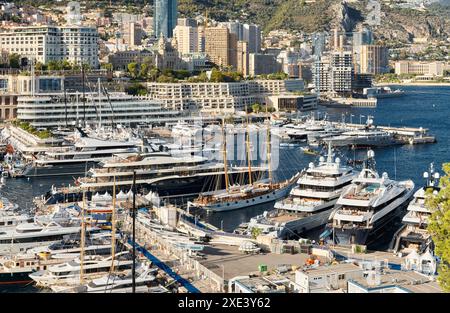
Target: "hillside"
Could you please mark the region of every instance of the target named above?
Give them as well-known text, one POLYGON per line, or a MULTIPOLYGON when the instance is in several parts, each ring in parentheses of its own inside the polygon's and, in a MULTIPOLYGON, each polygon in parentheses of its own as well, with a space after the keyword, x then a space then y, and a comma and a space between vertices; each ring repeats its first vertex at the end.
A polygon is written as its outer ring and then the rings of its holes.
MULTIPOLYGON (((353 31, 356 26, 364 21, 367 15, 367 0, 358 1, 353 3, 343 4, 338 0, 318 0, 314 3, 296 0, 179 0, 179 8, 182 16, 194 16, 207 10, 210 17, 218 20, 239 19, 245 20, 263 25, 265 32, 280 28, 310 32, 329 30, 340 24, 346 31, 353 31)), ((450 8, 437 5, 433 5, 430 10, 425 12, 408 9, 389 8, 383 5, 381 25, 375 28, 375 34, 378 39, 389 41, 394 39, 406 42, 410 41, 415 37, 427 37, 443 39, 450 37, 450 8)))
MULTIPOLYGON (((237 20, 252 22, 262 25, 265 32, 277 29, 286 29, 298 31, 311 32, 330 30, 339 24, 347 31, 351 31, 364 21, 367 15, 367 6, 368 0, 362 0, 344 4, 339 0, 318 0, 314 3, 307 3, 303 0, 178 0, 180 16, 185 17, 193 17, 207 13, 209 17, 218 21, 237 20)), ((435 1, 428 11, 420 11, 408 9, 390 8, 383 4, 381 25, 375 28, 375 35, 377 39, 389 42, 410 42, 415 37, 429 37, 439 39, 447 39, 450 35, 450 0, 441 0, 441 4, 447 4, 447 6, 437 5, 435 1)), ((152 6, 153 0, 112 0, 113 4, 127 6, 131 12, 142 12, 141 8, 145 5, 152 6)), ((99 1, 82 1, 88 9, 92 7, 108 7, 110 0, 101 0, 99 1)), ((19 4, 52 5, 46 0, 14 0, 19 4)), ((63 0, 57 4, 61 5, 68 0, 63 0)))

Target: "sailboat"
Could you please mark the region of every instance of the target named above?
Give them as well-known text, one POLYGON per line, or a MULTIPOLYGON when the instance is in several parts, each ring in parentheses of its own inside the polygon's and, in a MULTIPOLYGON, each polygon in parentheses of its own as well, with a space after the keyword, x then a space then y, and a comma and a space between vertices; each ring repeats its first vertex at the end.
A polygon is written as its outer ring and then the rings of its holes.
MULTIPOLYGON (((248 163, 248 168, 249 184, 243 185, 236 185, 230 186, 227 171, 227 158, 225 132, 223 138, 223 154, 225 173, 225 189, 208 192, 200 194, 199 197, 189 204, 191 206, 201 208, 208 211, 217 212, 236 210, 275 201, 287 196, 301 174, 298 173, 288 180, 276 183, 272 183, 272 171, 270 167, 270 147, 269 143, 270 129, 270 122, 268 125, 267 146, 267 150, 269 169, 269 181, 252 182, 252 174, 250 152, 250 146, 248 126, 247 121, 247 133, 246 148, 248 163)), ((222 126, 224 129, 224 120, 222 126)))

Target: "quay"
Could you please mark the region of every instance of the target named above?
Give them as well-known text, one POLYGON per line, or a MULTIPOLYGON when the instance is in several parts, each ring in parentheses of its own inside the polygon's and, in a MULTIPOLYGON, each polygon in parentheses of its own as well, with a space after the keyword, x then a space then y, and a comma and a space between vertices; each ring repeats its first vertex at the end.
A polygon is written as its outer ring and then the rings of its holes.
MULTIPOLYGON (((404 127, 382 126, 376 126, 377 129, 393 134, 396 139, 401 143, 406 144, 410 144, 437 143, 436 137, 429 134, 429 129, 420 127, 419 128, 411 127, 404 127)), ((359 129, 363 126, 360 124, 349 123, 335 122, 330 123, 337 128, 354 129, 359 129)), ((329 122, 321 121, 320 124, 329 123, 329 122)))
POLYGON ((377 101, 379 101, 375 98, 368 98, 370 99, 362 98, 334 98, 330 99, 325 99, 320 101, 319 104, 328 107, 337 107, 344 108, 353 107, 374 108, 377 106, 377 101))

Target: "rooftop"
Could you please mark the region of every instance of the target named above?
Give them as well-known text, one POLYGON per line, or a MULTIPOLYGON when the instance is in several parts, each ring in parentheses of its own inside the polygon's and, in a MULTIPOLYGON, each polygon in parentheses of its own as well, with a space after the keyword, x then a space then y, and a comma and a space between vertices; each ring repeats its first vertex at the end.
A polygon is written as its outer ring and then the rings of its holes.
POLYGON ((325 266, 320 266, 316 268, 311 268, 303 270, 299 270, 307 275, 312 276, 322 276, 330 274, 334 274, 339 272, 342 273, 356 271, 362 271, 362 269, 358 266, 352 263, 340 263, 340 264, 325 266))
POLYGON ((215 244, 214 247, 210 246, 206 246, 202 252, 205 256, 206 259, 200 261, 201 264, 211 270, 219 276, 223 275, 226 280, 228 280, 237 276, 245 276, 258 271, 258 266, 263 264, 267 266, 267 270, 269 271, 277 269, 280 265, 303 266, 309 257, 307 254, 278 254, 272 253, 250 254, 244 254, 243 252, 239 251, 237 246, 231 246, 223 244, 215 244))
POLYGON ((378 288, 396 287, 400 287, 414 293, 439 293, 443 292, 436 281, 432 281, 428 276, 415 272, 411 271, 407 271, 393 270, 390 269, 385 271, 385 273, 380 275, 380 284, 374 285, 369 285, 367 278, 362 277, 353 279, 352 281, 363 287, 367 289, 378 288))

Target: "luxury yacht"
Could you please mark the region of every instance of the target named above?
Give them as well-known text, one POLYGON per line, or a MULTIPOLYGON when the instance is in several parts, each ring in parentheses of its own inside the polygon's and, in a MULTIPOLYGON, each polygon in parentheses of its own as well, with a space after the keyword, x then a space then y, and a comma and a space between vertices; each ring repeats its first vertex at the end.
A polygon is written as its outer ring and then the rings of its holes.
POLYGON ((133 264, 132 258, 130 252, 124 251, 116 254, 113 260, 112 256, 107 257, 101 256, 86 256, 83 260, 83 262, 78 258, 68 262, 48 267, 47 270, 43 270, 35 272, 29 275, 31 279, 33 279, 39 287, 48 287, 55 291, 61 291, 75 287, 80 284, 80 271, 83 270, 83 277, 85 281, 89 281, 93 279, 101 277, 108 273, 113 264, 118 273, 131 268, 133 264))
POLYGON ((333 155, 331 146, 329 146, 327 159, 320 157, 318 164, 310 163, 308 169, 303 170, 297 184, 291 191, 288 197, 275 203, 275 209, 269 212, 264 213, 251 219, 247 226, 248 233, 254 228, 259 228, 265 233, 270 233, 279 238, 297 237, 301 233, 326 224, 334 205, 341 194, 344 187, 348 186, 357 174, 353 168, 342 165, 339 158, 333 159, 333 155))
POLYGON ((139 152, 142 147, 142 141, 130 138, 126 140, 119 140, 111 138, 107 139, 101 138, 88 137, 86 133, 79 128, 76 132, 75 141, 72 145, 61 147, 57 147, 50 149, 43 154, 35 156, 33 160, 27 165, 22 174, 27 177, 40 176, 52 176, 79 175, 83 174, 94 165, 101 161, 109 159, 116 155, 128 153, 139 152))
MULTIPOLYGON (((132 288, 132 275, 131 271, 127 271, 120 274, 107 274, 99 278, 94 279, 87 284, 80 287, 74 288, 75 292, 98 293, 111 293, 120 292, 122 293, 131 292, 132 288)), ((136 274, 135 285, 136 289, 141 289, 145 286, 147 288, 155 282, 158 269, 152 268, 147 262, 140 265, 136 270, 136 274)), ((54 290, 59 288, 53 288, 54 290)))
MULTIPOLYGON (((69 258, 73 259, 80 256, 82 248, 80 245, 80 238, 72 236, 74 238, 68 238, 58 242, 49 245, 36 247, 28 250, 27 254, 37 255, 44 258, 63 259, 69 258)), ((107 255, 111 253, 111 232, 99 233, 89 235, 87 239, 83 250, 85 255, 107 255)), ((115 238, 120 239, 120 237, 117 233, 115 238)))
MULTIPOLYGON (((79 186, 59 189, 53 188, 44 197, 44 201, 49 204, 81 201, 82 193, 81 189, 90 190, 86 194, 89 201, 92 197, 94 192, 107 192, 111 193, 114 185, 119 189, 130 190, 133 183, 133 172, 136 171, 136 183, 138 190, 146 189, 156 191, 162 196, 171 195, 191 194, 211 190, 216 185, 212 182, 221 182, 224 186, 225 175, 224 164, 220 162, 209 162, 207 157, 195 156, 173 156, 167 153, 163 153, 156 155, 135 154, 121 155, 100 163, 99 167, 90 169, 87 177, 78 179, 79 186)), ((228 175, 235 181, 248 181, 248 167, 233 166, 228 168, 228 175)), ((261 173, 267 170, 267 167, 254 167, 252 173, 254 181, 261 173)))
POLYGON ((440 192, 439 181, 440 174, 435 171, 432 163, 428 172, 424 172, 424 178, 427 180, 425 186, 419 189, 415 194, 407 209, 407 214, 404 216, 402 221, 404 225, 398 232, 393 241, 393 245, 392 249, 397 252, 403 252, 408 253, 415 251, 418 253, 424 253, 429 248, 433 249, 433 245, 431 236, 427 230, 428 222, 432 212, 426 205, 427 197, 440 192))
POLYGON ((1 197, 0 200, 0 213, 6 211, 13 211, 19 208, 19 207, 17 204, 13 203, 8 199, 4 197, 1 197))
POLYGON ((387 173, 383 173, 381 178, 370 161, 373 161, 374 151, 368 150, 368 160, 365 167, 358 176, 353 180, 351 185, 343 192, 336 204, 335 208, 330 216, 330 221, 326 229, 332 233, 334 243, 345 245, 349 245, 353 244, 369 246, 382 236, 385 235, 396 222, 400 222, 405 212, 406 207, 412 196, 414 191, 414 184, 412 180, 400 181, 391 180, 387 173))
MULTIPOLYGON (((13 228, 2 230, 0 228, 0 255, 7 255, 26 252, 29 249, 43 245, 47 245, 58 242, 71 235, 74 235, 79 233, 81 229, 79 220, 71 220, 64 223, 58 223, 55 221, 51 221, 47 223, 36 221, 33 223, 22 223, 13 228)), ((96 228, 88 227, 88 231, 96 230, 96 228)))
POLYGON ((216 212, 229 211, 253 206, 275 201, 286 196, 290 191, 298 178, 300 174, 298 173, 292 177, 292 178, 282 182, 276 183, 272 183, 264 181, 256 182, 254 184, 242 185, 244 186, 236 185, 231 186, 227 189, 214 191, 203 193, 195 200, 191 204, 195 207, 201 208, 208 211, 216 212))
POLYGON ((6 229, 10 228, 14 228, 18 225, 24 223, 28 223, 33 222, 33 218, 32 218, 25 214, 20 214, 10 211, 0 211, 0 232, 6 229))
POLYGON ((382 130, 378 130, 374 125, 373 127, 373 121, 371 116, 368 116, 367 122, 364 128, 353 130, 346 131, 339 135, 323 139, 324 142, 331 142, 332 145, 340 147, 341 146, 368 147, 389 146, 397 143, 397 141, 392 133, 389 133, 382 130))
MULTIPOLYGON (((33 280, 28 275, 34 272, 47 269, 47 267, 67 262, 79 257, 81 249, 80 244, 80 239, 65 239, 60 242, 55 243, 48 246, 42 246, 31 249, 25 252, 10 256, 4 256, 0 257, 0 287, 2 284, 13 285, 24 285, 33 280)), ((94 255, 103 255, 107 256, 111 254, 111 243, 109 239, 110 234, 102 234, 101 236, 97 236, 87 239, 86 245, 84 249, 84 255, 88 257, 94 255)))

